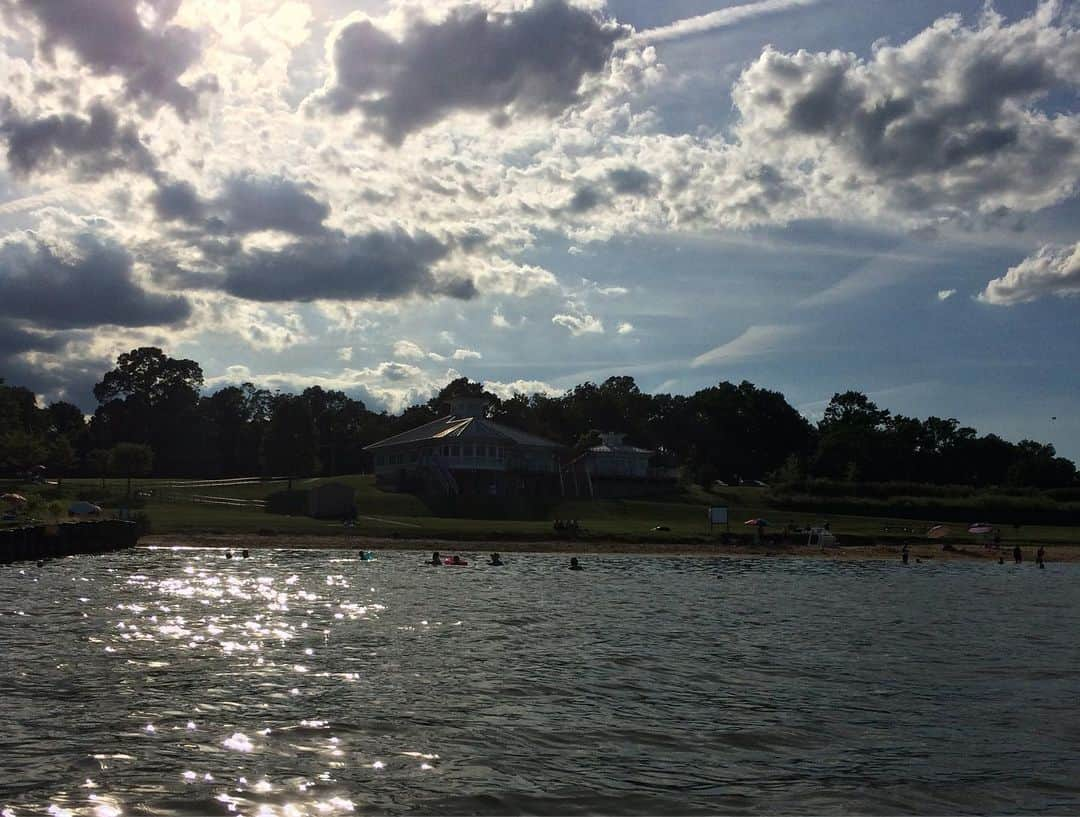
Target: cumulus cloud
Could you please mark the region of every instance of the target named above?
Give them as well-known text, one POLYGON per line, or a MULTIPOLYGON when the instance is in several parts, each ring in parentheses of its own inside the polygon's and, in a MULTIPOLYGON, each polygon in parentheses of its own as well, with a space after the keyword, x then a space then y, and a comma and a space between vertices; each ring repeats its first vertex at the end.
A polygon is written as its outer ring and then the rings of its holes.
POLYGON ((394 343, 392 350, 395 358, 418 359, 422 359, 427 356, 426 351, 413 341, 405 340, 401 340, 394 343))
POLYGON ((282 176, 259 176, 248 172, 227 177, 219 195, 205 202, 189 182, 161 179, 151 198, 157 216, 164 221, 180 221, 202 226, 210 231, 244 234, 266 230, 274 230, 300 236, 312 236, 324 232, 323 222, 329 214, 329 207, 311 194, 309 187, 282 176))
POLYGON ((630 334, 634 332, 635 328, 633 324, 629 322, 623 322, 618 325, 617 330, 617 334, 622 335, 626 335, 630 334))
POLYGON ((387 230, 349 236, 337 234, 297 242, 278 250, 253 249, 231 264, 223 286, 231 295, 261 301, 309 301, 319 299, 370 300, 388 300, 414 295, 441 295, 462 299, 474 298, 476 289, 472 279, 460 278, 443 279, 433 273, 432 266, 447 255, 448 246, 423 231, 413 235, 401 230, 387 230))
POLYGON ((107 324, 130 327, 175 324, 185 321, 191 313, 191 303, 184 296, 161 294, 144 289, 133 277, 134 258, 124 248, 83 232, 69 241, 57 239, 49 241, 31 234, 14 234, 0 243, 0 318, 24 320, 36 326, 52 328, 92 327, 107 324))
POLYGON ((780 210, 794 197, 804 207, 818 201, 850 202, 857 199, 878 213, 893 210, 937 218, 1043 209, 1073 194, 1080 171, 1080 117, 1067 114, 1048 116, 1034 106, 1051 92, 1080 84, 1080 31, 1055 21, 1053 5, 1047 3, 1031 16, 1011 23, 989 10, 974 27, 965 27, 958 15, 945 16, 901 46, 877 43, 868 61, 840 51, 783 53, 770 47, 742 73, 732 92, 741 118, 736 130, 741 150, 757 163, 774 198, 769 204, 780 210))
POLYGON ((70 49, 94 74, 122 76, 126 95, 131 99, 150 104, 169 103, 185 118, 196 108, 199 93, 217 87, 212 77, 203 78, 193 85, 181 84, 180 79, 196 61, 200 53, 199 39, 194 30, 171 24, 180 4, 177 0, 0 0, 3 8, 35 22, 40 30, 40 52, 49 60, 58 46, 70 49))
POLYGON ((458 6, 438 23, 415 18, 399 40, 366 17, 343 26, 332 45, 333 79, 320 100, 337 114, 357 109, 363 112, 366 126, 382 135, 388 143, 399 144, 410 134, 461 110, 489 114, 496 123, 518 115, 556 115, 580 101, 583 78, 602 71, 612 54, 614 45, 628 30, 603 21, 590 12, 559 0, 544 0, 525 9, 511 12, 488 11, 478 6, 458 6))
POLYGON ((572 311, 568 313, 555 314, 552 318, 553 324, 562 326, 569 330, 572 335, 576 337, 586 334, 603 334, 605 330, 601 320, 586 312, 583 307, 572 303, 568 305, 572 311))
POLYGON ((536 394, 541 394, 552 397, 560 396, 566 391, 540 380, 532 380, 520 379, 509 382, 492 381, 488 380, 483 383, 484 389, 495 395, 502 400, 507 400, 518 394, 529 396, 536 394))
POLYGON ((462 361, 472 359, 482 359, 482 354, 476 351, 467 349, 457 348, 451 356, 453 360, 462 361))
POLYGON ((608 180, 614 192, 618 194, 629 195, 647 195, 653 192, 658 185, 657 179, 650 173, 638 167, 630 166, 610 169, 607 174, 608 180))
POLYGON ((944 301, 956 294, 956 289, 944 289, 938 291, 937 296, 938 301, 944 301))
POLYGON ((766 355, 784 347, 785 342, 801 334, 801 327, 790 325, 753 325, 737 337, 694 358, 691 363, 692 367, 698 367, 730 363, 750 357, 766 355))
POLYGON ((1080 241, 1071 246, 1044 246, 1034 255, 1007 270, 1006 274, 990 281, 978 298, 981 302, 1002 306, 1009 306, 1032 301, 1048 296, 1065 297, 1080 297, 1080 241))
POLYGON ((8 99, 0 108, 0 133, 6 141, 8 167, 17 175, 24 176, 34 172, 61 166, 71 168, 77 176, 90 179, 123 168, 149 173, 155 162, 132 124, 121 125, 115 112, 99 101, 90 106, 87 117, 67 113, 28 118, 19 115, 8 99))

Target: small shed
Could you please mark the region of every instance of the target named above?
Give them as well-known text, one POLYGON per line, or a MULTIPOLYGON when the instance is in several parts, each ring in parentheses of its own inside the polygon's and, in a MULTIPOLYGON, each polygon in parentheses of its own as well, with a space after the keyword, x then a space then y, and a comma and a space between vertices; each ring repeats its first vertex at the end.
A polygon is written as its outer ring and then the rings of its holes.
POLYGON ((338 519, 354 517, 356 512, 355 489, 351 486, 337 481, 316 486, 308 491, 308 515, 315 518, 334 518, 338 519))

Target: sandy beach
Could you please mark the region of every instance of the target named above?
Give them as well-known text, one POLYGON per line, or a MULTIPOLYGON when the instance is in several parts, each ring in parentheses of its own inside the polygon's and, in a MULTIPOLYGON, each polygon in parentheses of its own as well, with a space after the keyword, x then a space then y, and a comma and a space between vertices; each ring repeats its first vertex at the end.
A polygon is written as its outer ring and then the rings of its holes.
MULTIPOLYGON (((833 547, 825 550, 803 546, 704 545, 697 543, 677 544, 609 542, 593 540, 505 541, 461 541, 373 537, 350 535, 319 536, 191 533, 187 534, 160 534, 145 536, 140 541, 141 547, 194 547, 227 549, 260 548, 355 550, 438 551, 444 554, 530 553, 621 554, 656 556, 729 556, 825 559, 851 561, 858 560, 899 560, 901 545, 892 543, 833 547)), ((952 550, 943 550, 940 544, 921 543, 910 546, 910 560, 937 561, 996 561, 1003 556, 1008 564, 1012 562, 1011 548, 1003 547, 997 551, 974 546, 958 546, 952 550)), ((1051 562, 1080 562, 1080 545, 1051 545, 1046 547, 1046 561, 1051 562)), ((1024 562, 1034 562, 1037 546, 1021 546, 1024 562)))

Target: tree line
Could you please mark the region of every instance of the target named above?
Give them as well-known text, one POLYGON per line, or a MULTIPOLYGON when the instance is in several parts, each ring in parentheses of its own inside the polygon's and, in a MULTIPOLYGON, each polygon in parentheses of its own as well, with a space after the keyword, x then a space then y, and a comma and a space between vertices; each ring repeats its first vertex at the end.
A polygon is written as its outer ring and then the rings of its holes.
POLYGON ((275 393, 246 383, 205 394, 202 369, 195 361, 171 358, 152 346, 124 352, 93 390, 99 405, 88 419, 74 404, 60 400, 41 408, 28 388, 0 383, 0 473, 7 475, 43 467, 53 477, 155 474, 169 477, 297 476, 357 473, 371 470, 365 445, 446 415, 449 401, 458 396, 486 396, 490 402, 489 418, 565 444, 569 457, 595 442, 595 431, 624 431, 629 442, 655 451, 655 464, 681 468, 686 478, 707 486, 714 482, 815 477, 870 482, 900 481, 981 486, 1004 485, 1045 489, 1076 484, 1076 465, 1056 453, 1052 445, 1029 440, 1014 443, 937 416, 921 419, 890 413, 856 390, 834 394, 819 423, 811 424, 781 394, 747 383, 722 382, 689 395, 643 394, 631 377, 619 376, 579 385, 560 396, 518 394, 504 401, 463 377, 450 383, 438 395, 397 415, 374 411, 340 391, 313 386, 298 394, 275 393))

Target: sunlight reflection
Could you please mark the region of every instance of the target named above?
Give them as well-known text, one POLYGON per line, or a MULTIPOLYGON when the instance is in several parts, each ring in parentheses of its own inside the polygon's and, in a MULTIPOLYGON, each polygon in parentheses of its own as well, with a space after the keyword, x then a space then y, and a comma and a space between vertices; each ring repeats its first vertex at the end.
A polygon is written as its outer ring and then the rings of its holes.
POLYGON ((235 751, 244 752, 252 752, 254 747, 250 739, 245 734, 237 732, 223 742, 224 747, 235 751))

